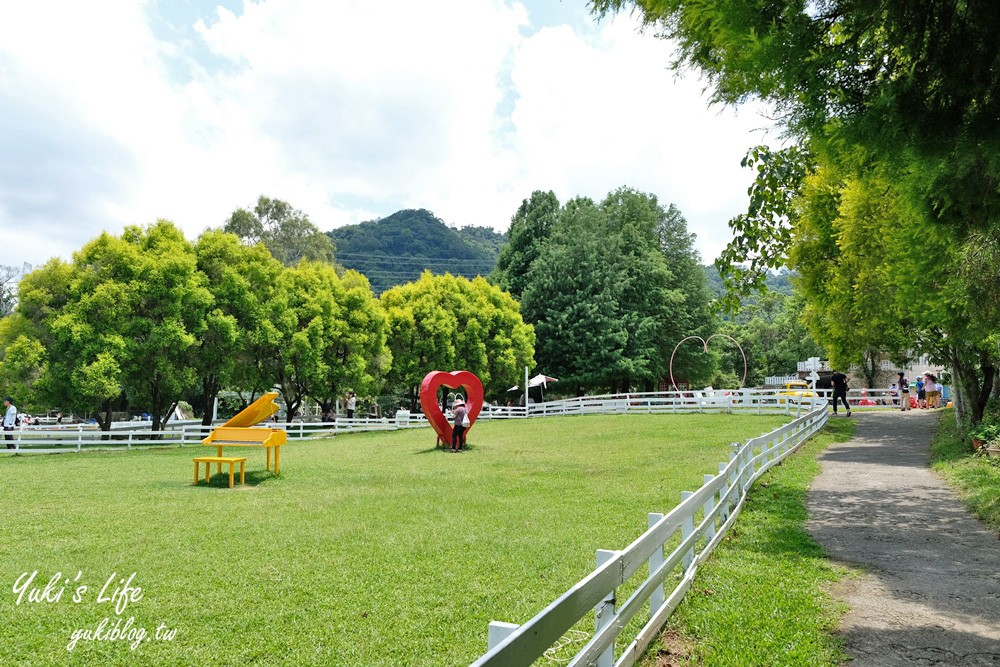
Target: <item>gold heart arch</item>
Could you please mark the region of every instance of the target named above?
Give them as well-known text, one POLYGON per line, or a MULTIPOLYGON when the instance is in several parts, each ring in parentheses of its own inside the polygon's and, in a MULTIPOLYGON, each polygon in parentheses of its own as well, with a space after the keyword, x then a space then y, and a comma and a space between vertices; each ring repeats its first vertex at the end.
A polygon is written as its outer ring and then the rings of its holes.
POLYGON ((726 338, 738 347, 743 359, 744 365, 744 372, 738 390, 742 388, 745 382, 748 368, 744 351, 737 341, 732 337, 725 334, 717 333, 710 336, 707 340, 695 335, 686 337, 679 342, 675 347, 670 357, 669 368, 671 383, 675 391, 678 391, 673 374, 673 362, 677 349, 685 342, 692 339, 697 339, 703 343, 704 352, 708 354, 709 343, 713 338, 718 337, 726 338))

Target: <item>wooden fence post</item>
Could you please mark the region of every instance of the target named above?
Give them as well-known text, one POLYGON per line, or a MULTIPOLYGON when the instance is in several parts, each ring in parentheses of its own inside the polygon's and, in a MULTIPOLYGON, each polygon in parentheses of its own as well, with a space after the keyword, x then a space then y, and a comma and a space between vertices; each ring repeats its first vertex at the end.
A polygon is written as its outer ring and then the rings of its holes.
POLYGON ((488 628, 488 642, 487 651, 491 650, 502 642, 521 626, 520 625, 496 621, 490 621, 488 628))
MULTIPOLYGON (((709 517, 711 513, 715 508, 715 497, 713 493, 706 501, 703 507, 705 518, 709 517)), ((716 525, 714 519, 708 523, 706 530, 706 542, 710 541, 716 535, 716 525)), ((703 485, 712 482, 715 477, 710 474, 703 474, 703 485)))
MULTIPOLYGON (((682 541, 692 534, 694 530, 693 512, 682 522, 681 529, 682 541)), ((694 550, 692 546, 684 555, 682 559, 682 567, 686 572, 691 565, 694 558, 694 550)), ((693 495, 693 492, 686 491, 682 491, 681 494, 682 503, 693 495)))
MULTIPOLYGON (((595 608, 595 634, 614 620, 616 599, 614 589, 606 597, 599 602, 595 608)), ((596 667, 614 667, 614 642, 599 657, 596 663, 596 667)), ((599 567, 616 556, 617 551, 599 549, 596 553, 596 563, 599 567)))
MULTIPOLYGON (((662 582, 651 592, 649 600, 650 602, 650 617, 652 618, 658 609, 663 605, 665 598, 664 586, 662 582)), ((664 559, 663 547, 662 544, 659 548, 655 549, 648 561, 649 571, 651 574, 663 563, 664 559)), ((648 527, 651 528, 665 516, 661 513, 648 513, 648 527)))

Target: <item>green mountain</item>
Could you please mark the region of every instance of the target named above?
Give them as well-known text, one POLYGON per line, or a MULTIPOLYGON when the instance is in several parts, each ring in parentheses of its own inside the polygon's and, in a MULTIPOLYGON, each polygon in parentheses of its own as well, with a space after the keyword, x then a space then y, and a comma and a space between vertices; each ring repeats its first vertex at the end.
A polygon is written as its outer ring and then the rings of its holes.
MULTIPOLYGON (((791 280, 797 274, 787 269, 781 269, 777 271, 769 271, 766 280, 767 290, 787 295, 791 295, 793 291, 791 280)), ((713 298, 718 298, 724 295, 725 291, 724 285, 717 268, 712 264, 703 266, 707 287, 713 298)), ((748 300, 752 301, 756 298, 751 295, 748 300)))
POLYGON ((500 247, 507 239, 490 228, 468 226, 458 229, 449 227, 432 213, 424 209, 406 209, 377 220, 337 228, 327 233, 334 242, 336 262, 347 268, 355 269, 367 276, 375 293, 379 294, 393 286, 416 280, 425 268, 435 273, 449 272, 471 278, 480 275, 488 275, 496 264, 500 247))

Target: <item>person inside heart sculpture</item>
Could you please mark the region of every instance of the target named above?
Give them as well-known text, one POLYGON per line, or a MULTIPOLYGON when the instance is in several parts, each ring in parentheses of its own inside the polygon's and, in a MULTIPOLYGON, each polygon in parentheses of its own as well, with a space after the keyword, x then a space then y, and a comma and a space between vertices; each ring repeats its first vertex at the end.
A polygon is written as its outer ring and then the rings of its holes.
POLYGON ((453 414, 454 424, 452 436, 451 452, 459 452, 466 446, 465 434, 470 424, 467 408, 463 399, 460 397, 455 399, 453 406, 453 414))

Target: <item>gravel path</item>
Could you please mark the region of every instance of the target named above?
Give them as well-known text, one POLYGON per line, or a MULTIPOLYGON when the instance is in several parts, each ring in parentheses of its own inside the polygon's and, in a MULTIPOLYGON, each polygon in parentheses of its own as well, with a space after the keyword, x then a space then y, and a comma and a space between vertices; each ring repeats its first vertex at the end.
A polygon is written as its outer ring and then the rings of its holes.
POLYGON ((856 435, 851 441, 830 446, 820 458, 822 472, 814 481, 808 497, 810 519, 806 527, 833 559, 864 571, 860 577, 846 579, 832 592, 851 607, 840 628, 853 667, 907 665, 1000 666, 1000 543, 998 535, 968 513, 949 486, 927 467, 931 439, 938 415, 920 410, 907 412, 853 413, 858 423, 856 435))

